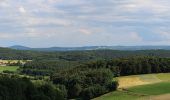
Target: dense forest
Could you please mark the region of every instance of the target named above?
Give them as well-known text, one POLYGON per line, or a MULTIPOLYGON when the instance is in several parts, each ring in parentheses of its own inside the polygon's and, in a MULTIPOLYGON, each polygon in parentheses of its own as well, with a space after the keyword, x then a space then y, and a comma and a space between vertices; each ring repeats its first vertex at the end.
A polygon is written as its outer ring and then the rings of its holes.
POLYGON ((48 52, 35 51, 21 50, 17 50, 6 48, 0 48, 0 57, 1 59, 5 59, 24 60, 33 60, 50 59, 72 61, 86 61, 100 59, 105 59, 120 58, 134 56, 153 56, 167 58, 165 57, 170 57, 170 50, 145 50, 129 51, 111 50, 104 50, 106 49, 100 50, 96 50, 78 51, 68 51, 48 52))
POLYGON ((62 92, 56 87, 51 84, 47 84, 39 85, 38 86, 33 84, 29 79, 25 78, 19 78, 15 76, 1 76, 0 79, 0 100, 65 100, 63 94, 62 96, 62 92))
POLYGON ((0 91, 0 99, 9 100, 14 100, 10 98, 14 95, 16 95, 16 100, 60 100, 73 99, 88 100, 102 95, 111 91, 115 91, 119 85, 117 80, 113 80, 114 77, 130 75, 142 74, 157 73, 165 73, 170 72, 170 52, 166 50, 154 50, 132 51, 126 51, 104 50, 80 51, 56 52, 46 52, 14 50, 5 48, 0 48, 0 58, 10 60, 12 59, 16 60, 31 60, 23 64, 17 63, 17 66, 20 66, 17 73, 10 73, 9 75, 6 73, 4 78, 4 74, 1 75, 0 80, 0 85, 2 88, 0 91), (39 80, 41 84, 36 85, 39 80), (24 76, 29 78, 22 77, 24 76))
POLYGON ((23 73, 30 75, 51 75, 54 71, 56 72, 60 72, 62 70, 67 70, 79 65, 81 63, 74 61, 67 61, 59 60, 61 61, 57 60, 34 60, 30 62, 28 62, 25 64, 24 64, 22 72, 23 73))

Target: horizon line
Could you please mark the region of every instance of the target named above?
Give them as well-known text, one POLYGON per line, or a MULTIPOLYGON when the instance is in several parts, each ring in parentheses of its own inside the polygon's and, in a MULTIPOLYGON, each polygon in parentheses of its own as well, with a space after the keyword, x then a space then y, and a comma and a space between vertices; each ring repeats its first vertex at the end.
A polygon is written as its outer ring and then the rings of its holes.
POLYGON ((140 47, 149 46, 170 46, 170 45, 93 45, 89 46, 91 45, 87 46, 56 46, 42 47, 34 47, 22 45, 13 45, 9 46, 1 46, 7 48, 8 48, 16 46, 18 46, 30 48, 51 48, 55 47, 62 48, 75 48, 88 47, 137 47, 142 46, 140 47))

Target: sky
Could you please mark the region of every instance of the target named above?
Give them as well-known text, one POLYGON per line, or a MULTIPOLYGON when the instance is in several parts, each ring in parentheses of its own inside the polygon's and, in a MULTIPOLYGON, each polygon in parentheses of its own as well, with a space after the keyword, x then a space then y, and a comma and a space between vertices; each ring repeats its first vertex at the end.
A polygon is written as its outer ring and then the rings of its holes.
POLYGON ((59 47, 68 47, 91 46, 98 46, 133 45, 170 45, 170 0, 0 0, 0 46, 4 46, 21 45, 32 47, 50 47, 54 46, 59 47))

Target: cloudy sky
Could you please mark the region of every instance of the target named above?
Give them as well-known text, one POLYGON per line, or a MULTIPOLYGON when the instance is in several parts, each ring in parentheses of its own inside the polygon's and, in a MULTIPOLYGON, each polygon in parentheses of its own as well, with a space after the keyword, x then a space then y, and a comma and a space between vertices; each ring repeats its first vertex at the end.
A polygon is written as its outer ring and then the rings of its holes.
POLYGON ((170 0, 0 0, 0 46, 22 45, 34 47, 45 47, 58 46, 62 47, 69 46, 78 46, 111 45, 170 45, 170 0))

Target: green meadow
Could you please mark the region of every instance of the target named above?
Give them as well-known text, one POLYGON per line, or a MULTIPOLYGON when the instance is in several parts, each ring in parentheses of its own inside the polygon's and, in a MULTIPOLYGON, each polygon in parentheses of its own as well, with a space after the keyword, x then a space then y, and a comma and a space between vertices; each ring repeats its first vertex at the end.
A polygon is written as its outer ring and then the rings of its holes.
POLYGON ((145 85, 137 86, 127 89, 129 92, 138 94, 147 95, 159 95, 166 94, 170 93, 170 82, 159 82, 161 83, 157 83, 145 85))
MULTIPOLYGON (((95 100, 149 100, 155 97, 166 94, 170 94, 170 73, 161 74, 163 73, 159 74, 154 74, 142 75, 121 77, 121 78, 126 80, 127 82, 126 78, 133 78, 129 80, 133 80, 134 76, 136 78, 137 76, 140 80, 141 81, 145 83, 142 86, 141 84, 137 85, 135 83, 135 86, 131 87, 123 88, 119 88, 119 90, 118 91, 109 93, 102 96, 94 99, 95 100)), ((126 85, 129 86, 130 82, 126 85)), ((123 83, 126 84, 128 82, 123 83)), ((121 82, 122 85, 123 82, 121 82)), ((141 83, 140 81, 139 83, 141 83)), ((164 98, 163 96, 162 98, 164 98)), ((133 85, 133 82, 132 83, 133 85)))
POLYGON ((0 66, 0 73, 2 73, 4 71, 9 71, 16 72, 17 70, 18 68, 19 70, 19 66, 0 66))

